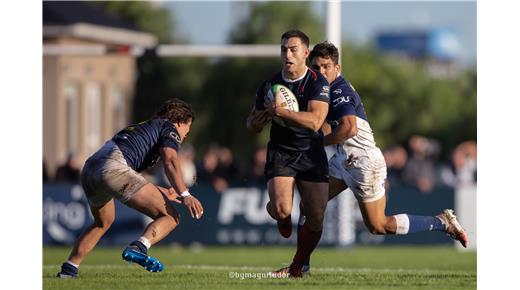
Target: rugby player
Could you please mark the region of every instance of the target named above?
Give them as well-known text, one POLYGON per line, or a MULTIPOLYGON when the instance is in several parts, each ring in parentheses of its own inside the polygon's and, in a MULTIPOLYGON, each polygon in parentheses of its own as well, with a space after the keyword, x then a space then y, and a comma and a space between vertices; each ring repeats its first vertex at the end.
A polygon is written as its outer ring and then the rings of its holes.
MULTIPOLYGON (((381 235, 395 234, 400 235, 428 231, 442 231, 457 240, 466 248, 468 241, 467 235, 457 220, 452 209, 446 209, 437 216, 419 216, 404 213, 390 216, 385 215, 386 200, 384 183, 386 178, 386 164, 381 151, 376 145, 371 128, 360 97, 351 84, 340 75, 341 68, 338 63, 339 53, 337 48, 329 42, 323 42, 315 45, 310 54, 311 67, 323 74, 330 84, 331 98, 329 110, 326 120, 322 128, 325 134, 324 139, 324 145, 336 145, 335 153, 329 162, 330 173, 329 190, 329 200, 348 188, 352 190, 358 202, 365 225, 372 234, 381 235)), ((301 212, 299 224, 304 222, 306 213, 305 204, 301 204, 301 212)), ((305 260, 302 274, 307 275, 310 271, 309 260, 305 260)))
POLYGON ((140 265, 150 272, 159 272, 163 270, 163 265, 159 260, 148 255, 148 249, 168 235, 179 223, 179 215, 170 202, 184 203, 193 218, 200 219, 203 213, 203 206, 188 190, 184 183, 177 155, 180 145, 188 134, 195 116, 190 105, 176 98, 166 102, 150 120, 125 128, 108 141, 86 161, 81 174, 81 182, 90 206, 94 221, 78 239, 67 261, 63 263, 57 276, 61 278, 75 278, 78 274, 79 265, 113 223, 115 216, 114 198, 153 219, 140 238, 129 244, 122 253, 123 259, 140 265), (164 165, 165 172, 172 187, 167 189, 150 183, 139 173, 153 165, 161 159, 164 165))
POLYGON ((292 232, 291 213, 293 205, 294 185, 298 187, 306 212, 307 219, 301 228, 298 237, 296 254, 288 270, 292 277, 302 277, 301 269, 305 260, 309 257, 321 238, 324 214, 328 198, 328 164, 323 145, 323 136, 321 129, 329 108, 329 85, 324 77, 306 66, 306 61, 309 54, 309 38, 303 32, 296 30, 291 30, 284 33, 281 37, 281 53, 282 69, 272 77, 260 85, 256 93, 256 103, 247 119, 247 128, 251 131, 257 133, 271 120, 270 138, 264 172, 268 181, 267 185, 270 200, 267 205, 267 210, 270 216, 277 221, 279 232, 284 238, 289 238, 292 232), (289 88, 297 98, 300 111, 296 112, 281 107, 281 98, 278 93, 273 102, 266 101, 266 95, 273 84, 281 84, 289 88), (273 117, 278 117, 290 122, 288 126, 283 126, 274 121, 273 117))

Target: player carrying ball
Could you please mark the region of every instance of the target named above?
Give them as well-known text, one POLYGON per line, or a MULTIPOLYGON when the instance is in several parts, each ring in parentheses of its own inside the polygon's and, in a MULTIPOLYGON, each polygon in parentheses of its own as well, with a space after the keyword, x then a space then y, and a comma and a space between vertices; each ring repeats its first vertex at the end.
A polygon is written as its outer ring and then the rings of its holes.
POLYGON ((251 132, 259 133, 269 120, 279 118, 289 122, 284 126, 275 121, 272 123, 265 170, 265 174, 268 180, 268 192, 270 200, 267 205, 267 210, 270 216, 277 221, 280 234, 287 239, 292 233, 291 213, 293 205, 294 185, 298 187, 302 201, 307 209, 307 219, 304 224, 299 230, 296 254, 288 270, 293 277, 301 277, 303 263, 311 254, 321 238, 324 214, 328 198, 328 167, 326 154, 323 145, 323 135, 320 128, 326 117, 329 105, 329 85, 324 77, 306 66, 306 60, 309 54, 309 37, 299 30, 291 30, 283 34, 281 38, 281 59, 282 69, 267 81, 263 82, 257 90, 256 103, 247 120, 247 127, 251 132), (296 112, 285 108, 282 103, 281 98, 277 93, 273 102, 266 102, 267 94, 275 84, 282 84, 291 90, 297 99, 300 111, 296 112))

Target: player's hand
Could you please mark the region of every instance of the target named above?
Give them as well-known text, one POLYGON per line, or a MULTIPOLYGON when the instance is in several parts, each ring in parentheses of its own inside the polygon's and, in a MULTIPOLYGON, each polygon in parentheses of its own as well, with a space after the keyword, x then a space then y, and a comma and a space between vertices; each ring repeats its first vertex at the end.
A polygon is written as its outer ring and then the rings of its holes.
POLYGON ((173 188, 169 188, 168 191, 167 197, 169 200, 180 204, 182 201, 180 200, 180 196, 173 188))
POLYGON ((267 111, 263 110, 254 110, 251 115, 251 124, 256 127, 261 127, 265 126, 265 124, 271 120, 271 116, 269 115, 267 111))
POLYGON ((329 123, 325 121, 322 126, 322 129, 321 127, 324 136, 329 135, 332 131, 331 125, 329 123))
POLYGON ((276 92, 274 96, 274 101, 272 102, 266 102, 264 105, 266 109, 266 111, 270 114, 268 115, 274 116, 278 115, 280 109, 283 109, 282 105, 283 101, 282 97, 280 92, 276 92))
POLYGON ((191 195, 184 198, 183 197, 183 202, 184 204, 187 208, 192 218, 200 219, 202 216, 203 212, 203 208, 201 204, 198 199, 191 195))
POLYGON ((156 185, 155 185, 158 190, 169 200, 180 204, 182 201, 180 200, 180 196, 173 188, 169 188, 169 189, 156 185))

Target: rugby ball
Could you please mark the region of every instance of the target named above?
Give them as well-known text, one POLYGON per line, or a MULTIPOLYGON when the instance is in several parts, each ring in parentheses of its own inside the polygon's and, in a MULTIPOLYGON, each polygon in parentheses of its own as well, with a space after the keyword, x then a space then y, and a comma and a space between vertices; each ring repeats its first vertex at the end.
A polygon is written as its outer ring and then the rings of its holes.
MULTIPOLYGON (((299 112, 299 107, 298 102, 295 96, 291 90, 285 86, 280 84, 276 84, 271 87, 272 88, 268 91, 267 98, 269 102, 274 102, 274 96, 279 92, 282 99, 282 107, 292 111, 299 112)), ((279 117, 273 117, 273 121, 280 125, 285 127, 289 126, 289 122, 279 117)))

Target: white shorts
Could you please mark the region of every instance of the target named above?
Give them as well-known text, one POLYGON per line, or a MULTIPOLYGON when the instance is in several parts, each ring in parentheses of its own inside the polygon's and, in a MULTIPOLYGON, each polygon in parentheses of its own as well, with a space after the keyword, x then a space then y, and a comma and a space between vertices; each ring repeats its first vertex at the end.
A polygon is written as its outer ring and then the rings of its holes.
POLYGON ((386 164, 382 152, 378 147, 369 151, 362 151, 352 152, 348 155, 351 157, 346 156, 343 149, 338 149, 329 162, 329 175, 337 179, 343 180, 346 184, 353 192, 357 200, 364 203, 376 201, 385 195, 386 164))
POLYGON ((103 145, 99 150, 86 161, 81 174, 81 182, 87 198, 91 206, 98 207, 102 206, 113 198, 117 199, 125 204, 132 196, 136 192, 149 182, 146 179, 128 165, 122 153, 116 144, 110 140, 103 145))

